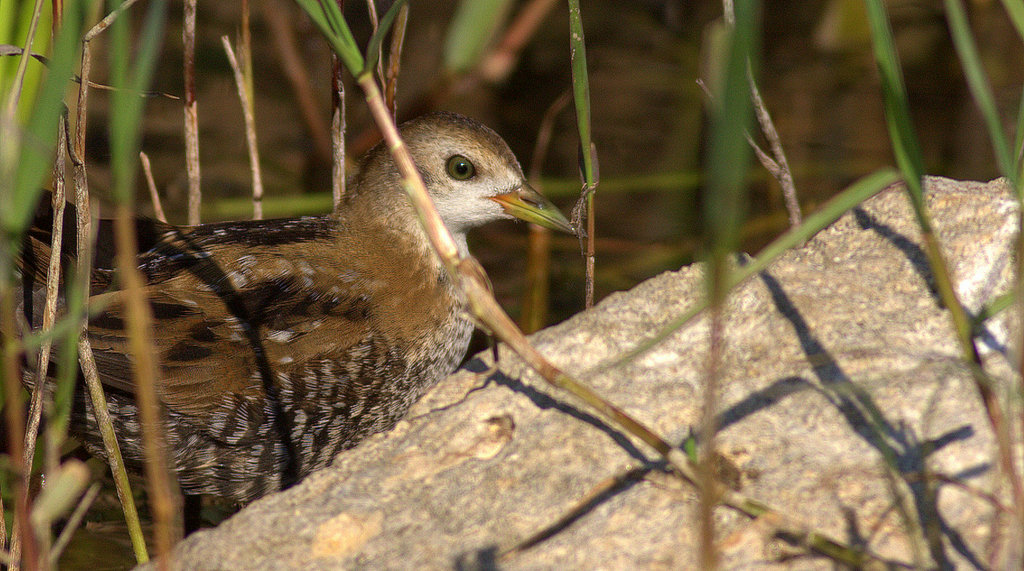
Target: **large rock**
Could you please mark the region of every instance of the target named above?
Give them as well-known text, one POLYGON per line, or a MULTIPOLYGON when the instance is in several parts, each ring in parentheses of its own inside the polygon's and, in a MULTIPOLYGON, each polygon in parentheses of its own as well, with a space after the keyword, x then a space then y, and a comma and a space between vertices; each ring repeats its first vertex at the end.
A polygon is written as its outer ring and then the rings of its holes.
MULTIPOLYGON (((937 300, 917 227, 903 189, 893 188, 870 200, 736 290, 729 299, 717 443, 742 492, 819 531, 893 561, 944 567, 1020 568, 1019 534, 985 494, 1010 505, 990 424, 954 338, 950 317, 937 300), (924 474, 939 476, 930 492, 924 474)), ((499 373, 484 375, 485 355, 435 388, 392 433, 374 437, 296 487, 256 502, 215 529, 192 534, 176 550, 178 565, 189 569, 486 568, 697 568, 698 560, 697 493, 665 473, 655 452, 613 429, 573 399, 547 387, 509 352, 502 352, 499 373), (520 542, 545 534, 528 547, 520 542)), ((698 301, 704 291, 699 265, 656 277, 532 338, 550 359, 677 444, 700 419, 709 327, 705 314, 629 364, 597 374, 587 374, 646 339, 698 301)), ((971 311, 1009 288, 1017 206, 1005 185, 928 179, 928 203, 960 296, 971 311)), ((770 524, 721 507, 715 512, 718 543, 725 568, 832 568, 828 560, 774 538, 770 524)), ((1009 377, 1006 318, 990 322, 980 341, 989 371, 1004 385, 1009 377)))

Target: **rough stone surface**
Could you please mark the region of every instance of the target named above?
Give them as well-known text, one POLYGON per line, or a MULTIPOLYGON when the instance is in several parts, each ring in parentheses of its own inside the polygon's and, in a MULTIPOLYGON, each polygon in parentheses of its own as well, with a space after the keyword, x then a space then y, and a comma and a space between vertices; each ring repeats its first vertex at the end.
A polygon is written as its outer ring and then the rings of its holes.
MULTIPOLYGON (((904 192, 895 187, 870 200, 736 290, 728 300, 726 349, 719 401, 719 450, 736 470, 740 491, 815 529, 893 561, 945 567, 1021 568, 1007 521, 980 492, 1010 501, 998 467, 995 439, 970 376, 961 363, 949 316, 936 300, 919 232, 904 192), (930 495, 921 482, 924 467, 947 479, 930 495), (922 540, 921 522, 939 522, 938 543, 922 540)), ((217 528, 193 534, 176 549, 177 565, 190 569, 489 568, 677 569, 698 567, 697 495, 668 475, 651 449, 617 432, 572 399, 549 388, 506 351, 497 375, 462 371, 437 386, 393 432, 372 438, 294 488, 258 501, 217 528), (544 531, 547 537, 509 555, 503 552, 544 531)), ((630 291, 612 295, 595 308, 534 336, 535 345, 554 362, 675 443, 700 421, 708 329, 706 314, 632 362, 597 374, 589 373, 658 331, 699 299, 703 290, 701 267, 695 266, 655 277, 630 291)), ((960 296, 971 311, 1009 288, 1017 208, 1005 185, 928 179, 928 203, 960 296)), ((770 522, 750 519, 725 507, 715 512, 720 553, 725 568, 832 569, 830 561, 774 538, 770 522)), ((981 344, 988 370, 1002 383, 1008 382, 1006 318, 989 323, 981 344)), ((468 366, 480 372, 487 366, 480 356, 468 366)))

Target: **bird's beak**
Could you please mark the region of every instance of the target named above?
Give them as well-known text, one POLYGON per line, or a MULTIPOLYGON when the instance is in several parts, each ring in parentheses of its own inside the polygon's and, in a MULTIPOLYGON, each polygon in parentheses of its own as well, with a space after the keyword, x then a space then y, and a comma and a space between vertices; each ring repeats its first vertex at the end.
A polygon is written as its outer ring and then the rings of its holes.
POLYGON ((501 205, 506 213, 516 218, 551 229, 576 234, 575 230, 557 207, 541 194, 524 182, 520 188, 512 192, 488 197, 501 205))

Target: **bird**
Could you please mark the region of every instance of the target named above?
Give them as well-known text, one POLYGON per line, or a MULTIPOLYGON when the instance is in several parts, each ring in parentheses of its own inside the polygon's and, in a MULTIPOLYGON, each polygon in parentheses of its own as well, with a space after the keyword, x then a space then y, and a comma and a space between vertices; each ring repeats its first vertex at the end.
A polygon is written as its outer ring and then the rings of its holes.
MULTIPOLYGON (((466 354, 474 326, 451 279, 431 246, 405 193, 397 167, 384 142, 365 153, 341 203, 329 215, 214 223, 182 228, 142 217, 135 223, 140 252, 137 261, 153 317, 153 350, 160 367, 156 386, 170 464, 184 494, 216 496, 242 504, 294 484, 372 434, 390 430, 431 386, 454 371, 466 354)), ((475 120, 450 112, 434 112, 401 124, 400 133, 440 215, 463 257, 469 256, 466 232, 493 221, 516 218, 574 234, 573 228, 556 206, 529 185, 516 158, 501 136, 475 120)), ((142 466, 144 453, 122 302, 110 241, 101 236, 112 229, 109 221, 101 221, 90 281, 90 304, 103 310, 88 319, 87 331, 122 454, 129 466, 142 466)), ((50 219, 43 207, 29 234, 20 270, 36 285, 22 287, 40 308, 44 261, 50 256, 50 219)), ((90 453, 104 455, 92 405, 80 383, 75 392, 71 427, 90 453)), ((39 310, 22 307, 27 323, 39 322, 39 310)), ((73 230, 64 233, 67 252, 74 252, 73 230)))

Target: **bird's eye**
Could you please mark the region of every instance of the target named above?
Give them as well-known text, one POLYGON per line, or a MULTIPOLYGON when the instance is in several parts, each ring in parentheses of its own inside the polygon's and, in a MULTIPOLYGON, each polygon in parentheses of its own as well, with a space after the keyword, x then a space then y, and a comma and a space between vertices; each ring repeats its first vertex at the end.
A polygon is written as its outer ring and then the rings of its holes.
POLYGON ((462 155, 454 155, 448 159, 446 166, 448 175, 457 180, 463 181, 472 178, 475 174, 475 168, 472 162, 462 155))

